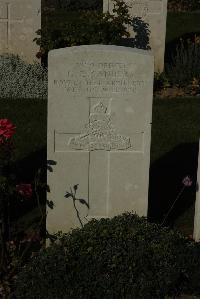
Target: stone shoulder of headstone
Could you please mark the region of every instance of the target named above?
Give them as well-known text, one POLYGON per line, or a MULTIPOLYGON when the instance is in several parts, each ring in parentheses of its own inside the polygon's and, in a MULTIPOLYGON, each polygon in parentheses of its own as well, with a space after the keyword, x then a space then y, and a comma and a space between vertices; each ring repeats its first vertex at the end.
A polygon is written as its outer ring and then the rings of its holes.
POLYGON ((62 48, 51 50, 48 53, 48 58, 59 56, 63 51, 64 55, 66 52, 70 53, 70 52, 74 54, 80 52, 80 53, 85 50, 88 51, 112 51, 119 52, 123 51, 123 53, 133 53, 140 54, 144 56, 151 57, 150 59, 154 59, 154 55, 152 51, 147 51, 140 49, 132 48, 128 47, 111 45, 94 44, 92 45, 88 45, 74 46, 66 48, 62 48))

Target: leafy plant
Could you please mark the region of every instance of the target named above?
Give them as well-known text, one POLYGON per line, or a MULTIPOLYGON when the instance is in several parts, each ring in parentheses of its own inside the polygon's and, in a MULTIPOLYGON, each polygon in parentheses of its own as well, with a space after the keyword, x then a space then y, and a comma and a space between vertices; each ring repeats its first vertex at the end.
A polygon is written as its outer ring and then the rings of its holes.
POLYGON ((98 0, 52 0, 54 1, 45 0, 44 2, 44 6, 47 7, 50 5, 51 6, 53 5, 55 9, 66 9, 70 10, 89 9, 101 9, 102 7, 102 1, 98 0))
POLYGON ((190 84, 194 77, 195 78, 200 78, 200 44, 198 39, 197 38, 195 42, 191 42, 189 39, 186 41, 181 40, 180 45, 177 46, 176 50, 176 54, 174 58, 173 57, 172 62, 171 64, 166 66, 166 72, 167 76, 172 83, 173 85, 177 85, 178 86, 183 87, 189 84, 190 84))
POLYGON ((12 167, 13 146, 11 137, 15 132, 15 126, 7 119, 0 119, 0 285, 2 286, 0 289, 0 297, 5 298, 11 298, 12 288, 12 280, 18 271, 18 268, 28 261, 33 252, 40 249, 44 242, 41 237, 42 230, 42 226, 44 226, 45 216, 41 206, 41 200, 40 196, 43 189, 47 189, 45 183, 42 183, 41 176, 43 175, 41 169, 39 169, 35 176, 34 184, 28 183, 17 183, 17 178, 13 168, 12 167), (12 204, 21 202, 32 199, 33 195, 35 196, 41 216, 38 223, 31 224, 31 227, 24 227, 24 232, 18 232, 13 229, 13 224, 10 220, 11 217, 10 212, 12 204))
POLYGON ((168 87, 170 87, 170 83, 165 73, 163 72, 161 73, 154 73, 154 91, 156 91, 167 88, 168 87))
POLYGON ((69 234, 56 233, 57 242, 36 254, 22 270, 16 279, 15 284, 16 289, 15 293, 17 298, 71 298, 95 298, 110 298, 163 298, 168 295, 176 295, 182 292, 191 294, 200 292, 198 276, 200 275, 200 245, 193 242, 184 237, 179 233, 158 225, 148 223, 146 219, 131 213, 126 213, 111 219, 91 220, 81 229, 74 229, 69 234))
POLYGON ((6 267, 8 263, 8 254, 6 246, 6 242, 8 239, 10 234, 9 227, 10 222, 9 213, 10 201, 11 197, 14 192, 13 184, 11 184, 13 180, 13 176, 11 172, 11 166, 13 147, 13 143, 11 138, 15 132, 16 127, 12 123, 12 122, 7 119, 0 119, 0 272, 2 273, 6 271, 6 267))
POLYGON ((40 51, 37 56, 47 60, 48 51, 59 48, 91 44, 114 44, 116 45, 121 43, 123 39, 129 38, 130 35, 127 30, 127 25, 132 26, 136 33, 136 37, 131 40, 131 47, 138 47, 144 49, 149 49, 149 30, 147 24, 139 18, 131 18, 128 12, 128 6, 121 0, 114 0, 115 5, 112 14, 108 12, 104 13, 96 11, 87 11, 77 12, 76 18, 72 19, 66 18, 55 29, 55 26, 45 26, 40 30, 36 31, 39 37, 33 40, 40 46, 40 51))
POLYGON ((77 184, 73 186, 73 191, 71 187, 70 189, 70 192, 67 191, 65 195, 65 198, 71 198, 73 201, 74 208, 76 211, 77 217, 81 225, 82 228, 83 226, 83 224, 80 218, 80 215, 78 210, 76 206, 76 201, 78 201, 82 204, 86 205, 89 210, 89 205, 85 199, 79 198, 76 197, 76 193, 78 189, 78 184, 77 184))

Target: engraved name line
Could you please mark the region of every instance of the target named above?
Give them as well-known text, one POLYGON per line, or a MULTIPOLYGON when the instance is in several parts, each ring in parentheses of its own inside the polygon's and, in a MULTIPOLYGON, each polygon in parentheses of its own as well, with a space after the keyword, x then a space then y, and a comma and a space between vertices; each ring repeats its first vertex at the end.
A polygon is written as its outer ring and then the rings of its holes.
POLYGON ((132 80, 113 80, 109 81, 101 80, 88 80, 82 81, 68 80, 64 80, 60 79, 62 80, 54 80, 53 83, 55 85, 67 87, 74 86, 80 86, 84 85, 89 86, 93 85, 96 86, 139 86, 144 85, 145 81, 141 80, 136 80, 138 81, 132 80))

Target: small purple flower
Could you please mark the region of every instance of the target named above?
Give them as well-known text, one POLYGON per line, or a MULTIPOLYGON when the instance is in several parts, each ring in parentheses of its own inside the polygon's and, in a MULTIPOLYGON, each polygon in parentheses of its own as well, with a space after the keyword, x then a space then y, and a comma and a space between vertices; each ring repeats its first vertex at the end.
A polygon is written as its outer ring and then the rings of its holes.
POLYGON ((192 181, 189 176, 186 176, 183 180, 182 182, 184 186, 189 187, 192 185, 192 181))

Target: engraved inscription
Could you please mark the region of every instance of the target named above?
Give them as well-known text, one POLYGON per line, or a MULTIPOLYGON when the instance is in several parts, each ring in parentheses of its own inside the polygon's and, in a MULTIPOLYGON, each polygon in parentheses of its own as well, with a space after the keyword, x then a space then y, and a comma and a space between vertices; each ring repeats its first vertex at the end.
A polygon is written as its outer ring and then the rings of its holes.
POLYGON ((145 18, 149 15, 154 14, 158 14, 162 13, 163 5, 163 4, 162 0, 149 0, 143 1, 133 0, 131 1, 126 1, 126 2, 130 9, 132 9, 132 16, 136 17, 134 16, 140 17, 144 19, 145 18))
POLYGON ((125 150, 130 148, 131 146, 130 138, 128 137, 117 134, 115 129, 112 123, 110 114, 107 114, 107 107, 105 107, 101 101, 95 106, 93 108, 93 113, 90 113, 89 119, 89 123, 85 127, 84 132, 78 136, 71 137, 68 144, 71 149, 92 151, 97 150, 104 150, 108 151, 115 150, 125 150))
MULTIPOLYGON (((133 17, 140 17, 144 19, 145 18, 149 15, 154 14, 161 14, 163 11, 163 0, 125 0, 125 2, 128 6, 133 17)), ((112 0, 108 0, 108 5, 106 8, 107 10, 111 12, 113 10, 114 6, 114 4, 112 0)))
POLYGON ((126 93, 135 93, 144 87, 145 83, 144 79, 137 79, 134 70, 130 71, 130 65, 123 63, 106 63, 102 62, 98 63, 85 61, 76 63, 73 71, 67 71, 64 79, 54 80, 53 83, 56 86, 60 88, 65 88, 66 91, 72 93, 79 93, 83 92, 92 93, 90 92, 99 93, 103 92, 126 93))

